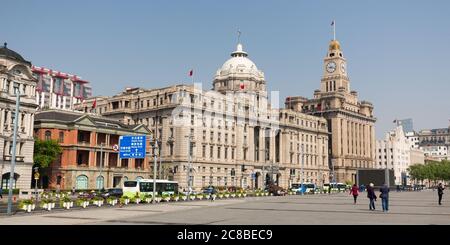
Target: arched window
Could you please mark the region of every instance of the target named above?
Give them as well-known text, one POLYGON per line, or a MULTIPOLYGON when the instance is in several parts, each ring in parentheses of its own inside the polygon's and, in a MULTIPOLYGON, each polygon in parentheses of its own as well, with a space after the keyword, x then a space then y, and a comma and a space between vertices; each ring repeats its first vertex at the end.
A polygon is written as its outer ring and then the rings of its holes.
POLYGON ((51 131, 47 130, 45 132, 45 140, 51 140, 51 131))
POLYGON ((81 175, 76 178, 76 189, 88 189, 88 177, 84 175, 81 175))
POLYGON ((96 180, 96 188, 99 189, 103 189, 104 185, 104 177, 102 176, 98 176, 96 180))
POLYGON ((64 133, 62 130, 60 133, 59 131, 59 136, 58 141, 59 143, 63 143, 64 141, 64 133))

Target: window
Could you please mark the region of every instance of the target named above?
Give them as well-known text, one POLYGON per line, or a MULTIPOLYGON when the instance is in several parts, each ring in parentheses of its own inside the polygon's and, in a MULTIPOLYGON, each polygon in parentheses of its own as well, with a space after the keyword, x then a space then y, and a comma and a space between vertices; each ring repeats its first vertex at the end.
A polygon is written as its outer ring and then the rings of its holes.
POLYGON ((63 143, 64 141, 64 133, 62 130, 60 133, 59 131, 59 136, 58 141, 59 143, 63 143))
POLYGON ((217 147, 217 158, 220 159, 221 157, 220 151, 221 153, 221 147, 217 147))
POLYGON ((210 146, 210 157, 212 160, 213 156, 213 150, 214 146, 210 146))
POLYGON ((45 132, 45 140, 51 140, 51 131, 47 130, 45 132))
POLYGON ((104 177, 102 176, 98 176, 96 180, 96 188, 99 189, 103 189, 104 185, 104 177))
POLYGON ((206 145, 203 145, 202 148, 202 157, 205 158, 206 156, 206 145))
POLYGON ((76 188, 77 190, 81 190, 88 189, 88 177, 85 175, 81 175, 76 178, 76 188))

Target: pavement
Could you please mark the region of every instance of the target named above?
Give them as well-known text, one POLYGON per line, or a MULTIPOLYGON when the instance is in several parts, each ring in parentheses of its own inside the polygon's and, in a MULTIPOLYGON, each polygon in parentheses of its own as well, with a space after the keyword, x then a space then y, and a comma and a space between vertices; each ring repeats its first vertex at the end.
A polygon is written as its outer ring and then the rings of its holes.
POLYGON ((175 224, 179 225, 192 224, 227 225, 279 225, 283 224, 306 225, 338 224, 351 225, 403 225, 422 224, 429 225, 450 224, 450 201, 445 199, 440 207, 437 203, 437 192, 429 190, 417 192, 390 192, 390 209, 388 213, 381 212, 381 199, 376 202, 376 211, 370 211, 368 207, 368 200, 365 193, 360 194, 357 205, 353 205, 353 197, 345 193, 329 195, 325 194, 300 196, 268 197, 251 197, 243 199, 231 199, 211 201, 197 201, 151 204, 143 204, 121 207, 92 207, 85 210, 60 210, 27 214, 23 213, 9 217, 5 216, 0 216, 0 224, 37 224, 60 225, 83 224, 93 225, 97 224, 106 225, 124 224, 129 225, 175 224))

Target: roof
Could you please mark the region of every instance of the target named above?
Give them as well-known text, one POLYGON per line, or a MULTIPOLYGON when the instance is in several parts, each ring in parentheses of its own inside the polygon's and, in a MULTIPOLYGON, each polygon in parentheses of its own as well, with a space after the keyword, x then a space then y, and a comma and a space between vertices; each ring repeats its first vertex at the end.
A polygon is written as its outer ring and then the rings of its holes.
POLYGON ((66 123, 76 123, 84 118, 88 118, 95 124, 100 127, 107 128, 123 129, 128 130, 133 130, 142 125, 139 124, 129 125, 120 122, 120 121, 108 118, 91 115, 78 112, 65 111, 57 110, 50 110, 36 113, 35 118, 35 122, 42 121, 56 121, 66 123))
POLYGON ((16 52, 12 50, 7 48, 7 43, 4 43, 4 46, 0 47, 0 57, 4 57, 12 60, 16 60, 17 61, 31 64, 30 62, 25 60, 21 55, 16 52))

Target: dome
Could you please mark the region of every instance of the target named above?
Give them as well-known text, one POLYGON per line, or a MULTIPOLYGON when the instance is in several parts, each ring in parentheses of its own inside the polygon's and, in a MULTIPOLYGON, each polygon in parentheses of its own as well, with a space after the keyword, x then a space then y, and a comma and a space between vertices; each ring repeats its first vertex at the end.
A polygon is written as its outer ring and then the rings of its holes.
POLYGON ((336 40, 332 40, 329 45, 329 50, 341 50, 340 43, 336 40))
POLYGON ((7 43, 4 43, 4 46, 0 48, 0 57, 4 57, 9 59, 14 60, 21 62, 30 63, 30 62, 25 60, 21 55, 14 51, 7 48, 7 43))
POLYGON ((239 43, 237 46, 236 51, 232 52, 231 55, 232 57, 226 61, 218 71, 217 74, 219 75, 223 74, 236 73, 247 73, 254 74, 258 76, 261 76, 262 72, 260 72, 254 62, 247 57, 249 55, 244 51, 243 50, 243 46, 239 43))

